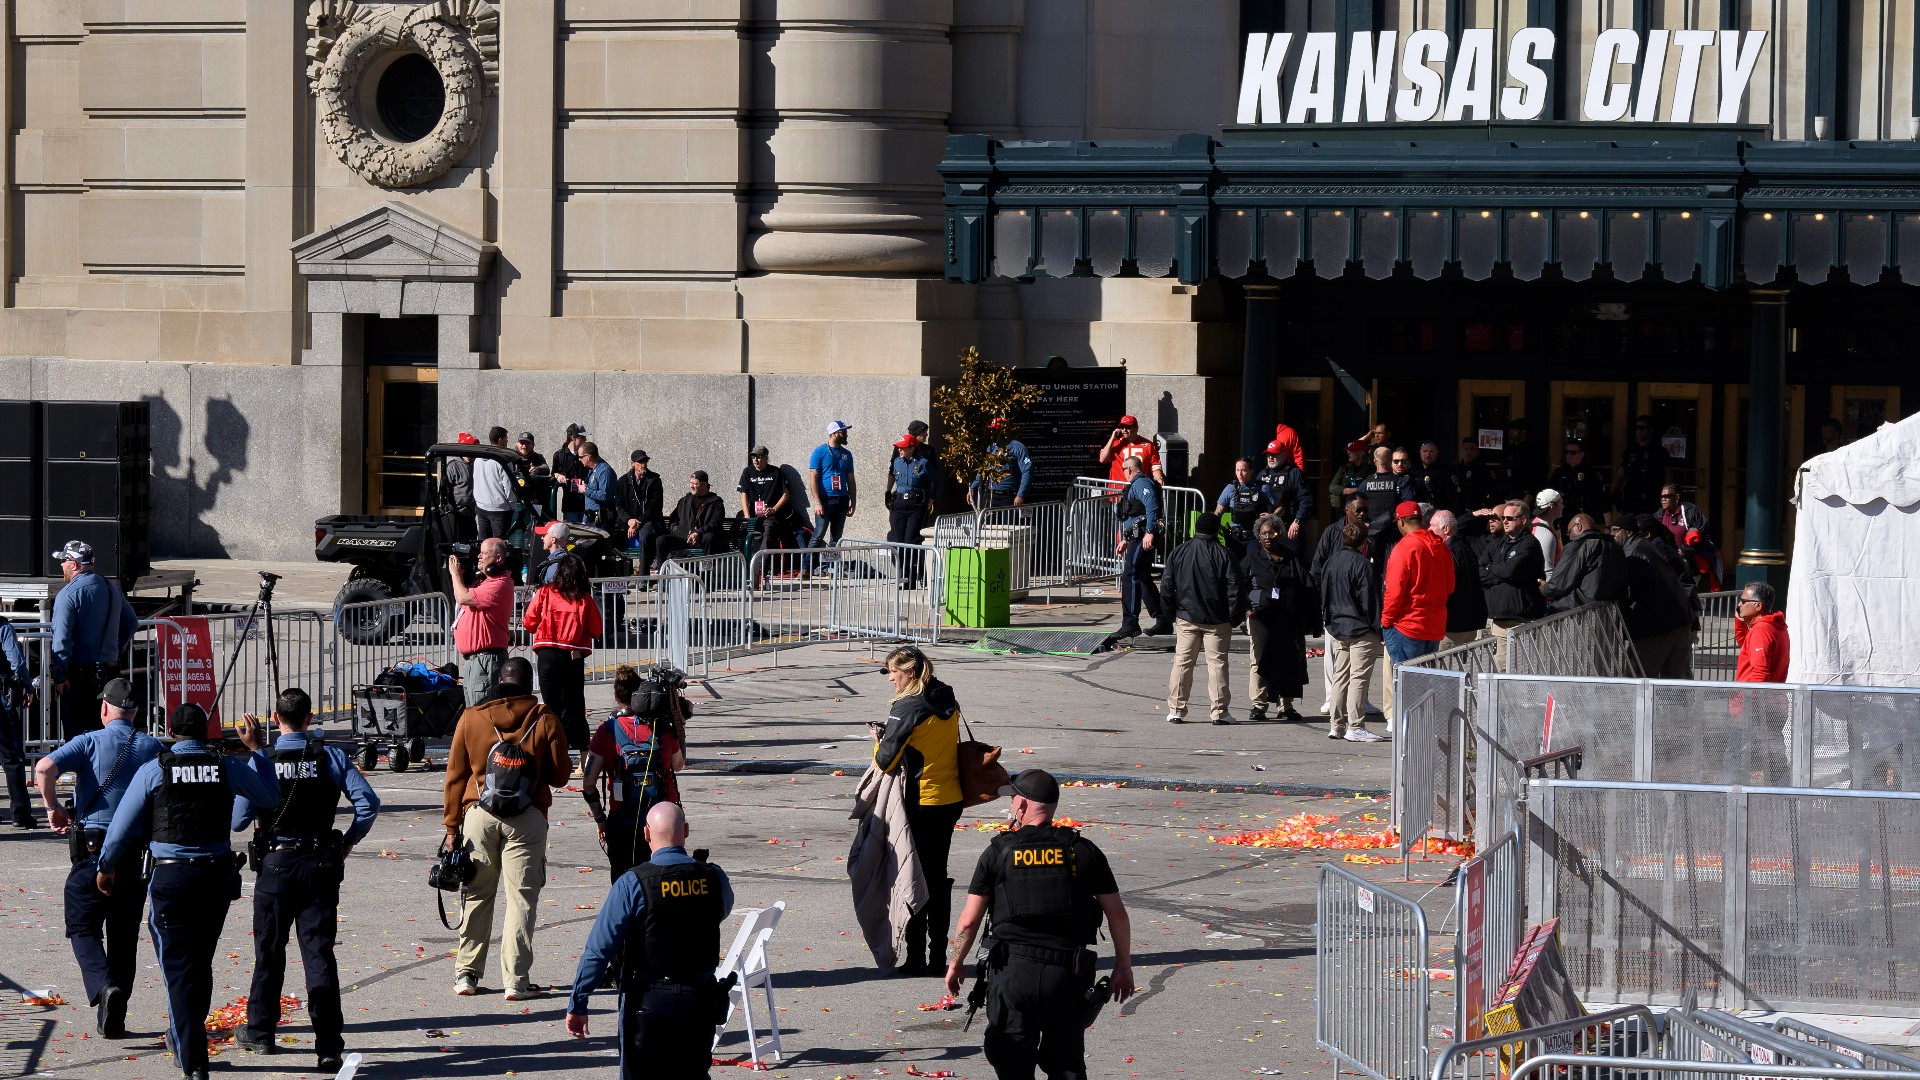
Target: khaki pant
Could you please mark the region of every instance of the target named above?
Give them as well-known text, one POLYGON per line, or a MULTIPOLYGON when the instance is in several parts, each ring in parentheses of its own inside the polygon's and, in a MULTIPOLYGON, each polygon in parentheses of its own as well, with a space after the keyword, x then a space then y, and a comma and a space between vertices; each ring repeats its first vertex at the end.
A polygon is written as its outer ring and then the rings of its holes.
POLYGON ((462 837, 471 844, 477 873, 467 889, 456 959, 456 974, 480 979, 487 958, 496 894, 504 889, 507 907, 502 937, 501 970, 504 990, 521 990, 529 984, 533 960, 532 943, 540 893, 546 878, 546 853, 549 823, 537 807, 510 818, 499 818, 476 804, 469 808, 462 825, 462 837))
POLYGON ((1375 668, 1385 654, 1380 634, 1371 632, 1352 638, 1329 637, 1328 653, 1333 657, 1334 675, 1330 690, 1331 698, 1330 731, 1341 735, 1364 722, 1367 690, 1375 668))
MULTIPOLYGON (((1269 633, 1267 626, 1257 618, 1250 617, 1247 622, 1250 642, 1248 680, 1248 693, 1251 709, 1265 711, 1277 701, 1259 668, 1258 659, 1267 644, 1269 633)), ((1291 698, 1277 698, 1282 708, 1292 706, 1291 698)))
POLYGON ((1507 668, 1507 655, 1508 639, 1512 629, 1529 621, 1522 619, 1498 619, 1489 621, 1488 629, 1496 641, 1495 672, 1505 672, 1507 668))
POLYGON ((1231 700, 1228 671, 1228 665, 1232 627, 1227 624, 1203 625, 1176 618, 1174 623, 1176 644, 1174 663, 1169 679, 1168 715, 1185 717, 1194 669, 1203 647, 1206 655, 1211 718, 1216 719, 1226 716, 1231 700))
POLYGON ((1445 634, 1445 647, 1449 648, 1472 643, 1484 635, 1485 630, 1474 630, 1476 631, 1449 632, 1445 634))
MULTIPOLYGON (((1330 633, 1324 637, 1326 645, 1322 655, 1323 669, 1323 682, 1326 694, 1324 711, 1331 717, 1334 708, 1332 695, 1335 676, 1335 659, 1333 646, 1334 638, 1330 633)), ((1363 716, 1378 713, 1384 714, 1382 710, 1370 707, 1372 702, 1363 702, 1363 716)), ((1370 693, 1370 687, 1362 691, 1370 693)))

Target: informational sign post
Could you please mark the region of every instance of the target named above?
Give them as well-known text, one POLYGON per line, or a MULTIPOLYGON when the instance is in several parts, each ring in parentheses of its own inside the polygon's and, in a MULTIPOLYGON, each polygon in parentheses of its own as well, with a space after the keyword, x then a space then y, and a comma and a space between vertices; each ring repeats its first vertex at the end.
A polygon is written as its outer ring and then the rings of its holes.
POLYGON ((181 704, 189 702, 201 705, 217 723, 219 719, 215 703, 217 671, 215 667, 210 628, 206 617, 176 616, 163 623, 157 636, 165 705, 169 716, 181 704))
POLYGON ((1462 930, 1460 993, 1465 1004, 1465 1019, 1463 1041, 1473 1041, 1485 1037, 1486 975, 1485 936, 1486 922, 1486 865, 1484 859, 1472 859, 1462 868, 1465 897, 1462 930))
POLYGON ((1042 389, 1041 399, 1017 418, 1019 440, 1026 445, 1034 467, 1027 501, 1064 497, 1076 476, 1105 477, 1108 468, 1099 464, 1099 453, 1126 412, 1126 373, 1124 368, 1075 368, 1056 365, 1045 368, 1015 368, 1012 373, 1022 382, 1042 389))

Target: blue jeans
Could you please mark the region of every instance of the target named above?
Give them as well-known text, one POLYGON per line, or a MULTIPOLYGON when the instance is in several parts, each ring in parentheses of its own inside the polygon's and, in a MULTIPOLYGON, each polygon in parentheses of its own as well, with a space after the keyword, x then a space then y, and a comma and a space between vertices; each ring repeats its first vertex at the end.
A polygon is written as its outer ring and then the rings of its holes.
MULTIPOLYGON (((844 498, 827 498, 822 506, 822 512, 814 515, 813 547, 837 546, 843 536, 849 502, 844 498)), ((810 557, 807 564, 809 572, 816 568, 818 560, 810 557)))
POLYGON ((1123 626, 1137 626, 1138 612, 1143 605, 1157 624, 1162 618, 1160 594, 1153 577, 1153 551, 1143 550, 1139 537, 1129 537, 1122 555, 1119 578, 1123 626))
POLYGON ((1440 642, 1423 640, 1410 638, 1394 628, 1387 628, 1382 632, 1386 654, 1394 664, 1400 664, 1416 658, 1426 656, 1438 650, 1440 642))

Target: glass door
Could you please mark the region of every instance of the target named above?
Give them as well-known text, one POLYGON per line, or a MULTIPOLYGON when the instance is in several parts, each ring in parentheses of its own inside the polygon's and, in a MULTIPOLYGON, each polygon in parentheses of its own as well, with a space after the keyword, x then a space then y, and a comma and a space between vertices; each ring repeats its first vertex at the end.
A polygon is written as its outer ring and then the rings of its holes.
POLYGON ((1712 387, 1707 384, 1681 383, 1641 383, 1638 396, 1638 414, 1652 416, 1654 439, 1667 449, 1671 461, 1668 481, 1679 487, 1683 499, 1705 506, 1711 502, 1711 447, 1708 440, 1712 423, 1712 387))
POLYGON ((1628 392, 1627 383, 1555 381, 1551 383, 1550 431, 1545 435, 1549 457, 1564 464, 1564 448, 1569 441, 1578 441, 1584 450, 1586 462, 1609 483, 1625 436, 1628 392))
MULTIPOLYGON (((1525 415, 1525 382, 1520 380, 1461 380, 1458 393, 1459 407, 1459 430, 1462 438, 1474 437, 1480 449, 1481 460, 1496 469, 1505 463, 1504 449, 1509 421, 1525 415)), ((1529 443, 1538 441, 1538 435, 1529 437, 1529 443)), ((1459 449, 1447 448, 1451 457, 1459 449)))
POLYGON ((1278 380, 1279 417, 1298 432, 1306 462, 1302 471, 1305 482, 1314 494, 1318 519, 1324 522, 1330 519, 1325 495, 1329 462, 1344 462, 1344 451, 1334 458, 1332 380, 1328 378, 1285 377, 1278 380))
POLYGON ((424 514, 427 500, 426 451, 437 440, 437 368, 411 365, 370 365, 367 369, 368 410, 366 459, 368 466, 366 505, 369 514, 410 516, 424 514))
POLYGON ((1843 441, 1851 442, 1873 433, 1881 424, 1898 419, 1900 414, 1900 387, 1891 386, 1835 385, 1831 391, 1831 416, 1841 421, 1843 441))

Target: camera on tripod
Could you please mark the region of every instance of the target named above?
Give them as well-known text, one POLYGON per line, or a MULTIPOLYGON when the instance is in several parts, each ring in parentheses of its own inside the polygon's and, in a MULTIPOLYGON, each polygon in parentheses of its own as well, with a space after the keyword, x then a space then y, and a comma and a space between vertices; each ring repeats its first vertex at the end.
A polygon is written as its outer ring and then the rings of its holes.
POLYGON ((431 888, 443 891, 458 891, 473 880, 477 873, 477 866, 474 861, 470 842, 463 842, 458 845, 449 844, 440 851, 437 861, 429 868, 427 882, 431 888))
POLYGON ((260 587, 257 599, 262 602, 270 601, 276 584, 283 576, 266 571, 259 571, 260 587))

